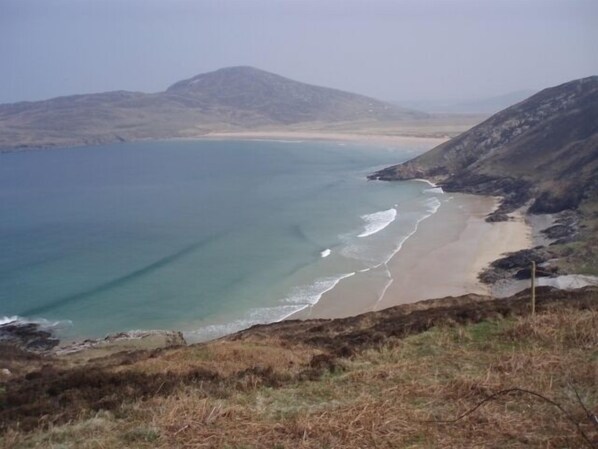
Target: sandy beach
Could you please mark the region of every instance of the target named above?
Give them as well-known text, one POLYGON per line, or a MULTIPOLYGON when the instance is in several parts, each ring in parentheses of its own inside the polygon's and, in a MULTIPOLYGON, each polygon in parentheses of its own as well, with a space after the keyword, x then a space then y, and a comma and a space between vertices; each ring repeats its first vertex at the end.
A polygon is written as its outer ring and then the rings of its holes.
POLYGON ((310 131, 257 131, 235 132, 216 132, 204 135, 198 138, 204 139, 239 140, 290 140, 297 141, 308 140, 325 141, 352 142, 378 146, 382 145, 387 146, 421 146, 428 149, 450 140, 448 136, 440 137, 400 135, 369 133, 345 132, 310 131))
POLYGON ((531 230, 521 214, 513 214, 513 220, 507 222, 487 223, 484 218, 498 205, 498 198, 461 194, 447 194, 447 199, 435 214, 420 223, 417 230, 403 245, 401 249, 388 263, 366 273, 359 273, 343 282, 330 292, 324 295, 317 304, 296 314, 291 318, 332 318, 343 317, 426 299, 460 295, 468 293, 489 294, 489 288, 478 281, 477 275, 483 268, 506 252, 515 251, 532 245, 531 230))

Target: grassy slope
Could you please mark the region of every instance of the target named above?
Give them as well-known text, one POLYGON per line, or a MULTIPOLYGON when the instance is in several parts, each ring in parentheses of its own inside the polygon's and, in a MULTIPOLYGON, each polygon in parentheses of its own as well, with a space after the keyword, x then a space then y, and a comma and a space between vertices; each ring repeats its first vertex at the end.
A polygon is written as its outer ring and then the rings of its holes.
POLYGON ((528 394, 512 393, 488 402, 456 423, 428 422, 455 418, 498 391, 516 387, 539 392, 564 407, 591 440, 598 442, 598 428, 589 421, 575 394, 594 413, 598 406, 598 289, 590 289, 561 301, 554 294, 542 293, 539 304, 539 315, 533 320, 525 313, 527 300, 524 296, 502 303, 476 298, 453 300, 448 309, 437 302, 425 303, 377 315, 339 322, 286 323, 282 326, 261 327, 229 339, 206 344, 155 353, 122 354, 87 366, 68 366, 70 361, 55 362, 54 369, 32 360, 24 370, 30 372, 28 381, 7 382, 1 397, 3 402, 1 448, 104 448, 149 447, 174 448, 218 447, 225 448, 501 447, 589 447, 576 428, 556 407, 528 394), (342 353, 343 344, 354 339, 353 352, 342 353), (392 315, 397 326, 391 328, 383 321, 392 315), (470 324, 458 324, 465 309, 471 311, 463 321, 470 324), (371 339, 362 338, 369 329, 371 339), (451 318, 439 321, 440 314, 451 318))

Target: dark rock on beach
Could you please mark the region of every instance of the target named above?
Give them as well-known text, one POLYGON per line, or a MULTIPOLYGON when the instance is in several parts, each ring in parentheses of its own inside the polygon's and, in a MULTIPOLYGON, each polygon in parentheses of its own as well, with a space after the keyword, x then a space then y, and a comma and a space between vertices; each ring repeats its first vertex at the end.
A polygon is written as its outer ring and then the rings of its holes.
POLYGON ((59 339, 54 336, 51 331, 44 328, 38 323, 30 322, 14 321, 0 325, 0 343, 12 345, 18 348, 34 352, 46 352, 51 350, 59 344, 59 339))
POLYGON ((533 249, 526 249, 511 253, 491 263, 489 267, 482 271, 479 276, 479 279, 486 284, 492 284, 504 279, 529 279, 531 276, 531 268, 532 262, 536 262, 536 275, 549 275, 556 274, 556 269, 541 268, 540 266, 550 259, 552 255, 545 247, 538 247, 533 249))
POLYGON ((548 239, 553 240, 549 245, 556 245, 569 243, 577 239, 579 235, 580 217, 575 211, 568 210, 560 213, 555 221, 555 224, 541 231, 542 234, 548 239))
POLYGON ((122 351, 147 350, 184 346, 187 344, 181 332, 168 330, 148 330, 146 331, 136 331, 122 332, 108 335, 104 338, 96 339, 88 339, 67 344, 55 349, 54 353, 61 356, 70 355, 81 355, 89 359, 101 357, 122 351))

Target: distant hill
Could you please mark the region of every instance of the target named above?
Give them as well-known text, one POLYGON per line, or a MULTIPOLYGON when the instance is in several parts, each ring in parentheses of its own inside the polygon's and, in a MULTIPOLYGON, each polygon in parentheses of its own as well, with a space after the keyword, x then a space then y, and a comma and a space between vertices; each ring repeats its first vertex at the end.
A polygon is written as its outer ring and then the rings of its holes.
POLYGON ((530 212, 556 212, 566 209, 576 209, 583 200, 598 198, 598 76, 593 76, 546 89, 521 102, 494 115, 482 123, 445 143, 410 161, 380 171, 372 175, 370 179, 393 180, 427 178, 439 183, 447 190, 505 196, 500 212, 507 212, 533 199, 530 212))
POLYGON ((538 91, 527 89, 496 96, 462 101, 449 100, 409 101, 400 102, 401 105, 407 107, 431 113, 472 114, 492 114, 498 112, 523 100, 535 94, 538 91))
POLYGON ((174 84, 164 92, 152 94, 122 91, 61 97, 43 101, 0 105, 0 148, 20 148, 94 144, 128 140, 200 136, 213 131, 226 131, 245 130, 268 126, 274 127, 305 123, 329 123, 359 121, 371 122, 425 118, 427 114, 405 109, 364 96, 333 89, 305 84, 251 67, 231 67, 200 75, 174 84))

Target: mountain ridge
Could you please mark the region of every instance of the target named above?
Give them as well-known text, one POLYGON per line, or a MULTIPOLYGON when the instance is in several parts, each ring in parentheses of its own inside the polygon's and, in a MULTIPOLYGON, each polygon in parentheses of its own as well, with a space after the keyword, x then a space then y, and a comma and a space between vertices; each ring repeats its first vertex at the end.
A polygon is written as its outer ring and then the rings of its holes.
POLYGON ((373 122, 425 118, 427 114, 401 108, 361 95, 303 83, 252 67, 240 66, 226 68, 198 75, 175 83, 162 92, 152 93, 117 91, 66 96, 33 102, 23 102, 0 105, 0 148, 31 148, 96 144, 143 139, 197 137, 216 131, 249 130, 266 126, 283 126, 307 123, 334 123, 360 121, 373 122))

